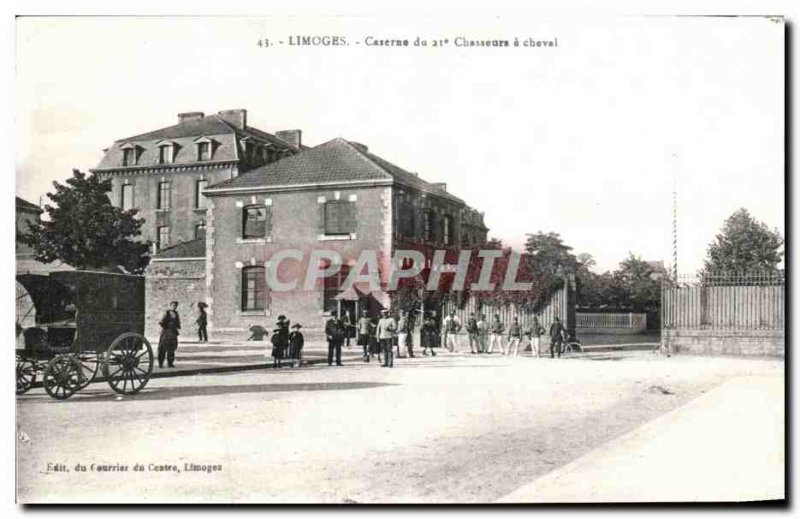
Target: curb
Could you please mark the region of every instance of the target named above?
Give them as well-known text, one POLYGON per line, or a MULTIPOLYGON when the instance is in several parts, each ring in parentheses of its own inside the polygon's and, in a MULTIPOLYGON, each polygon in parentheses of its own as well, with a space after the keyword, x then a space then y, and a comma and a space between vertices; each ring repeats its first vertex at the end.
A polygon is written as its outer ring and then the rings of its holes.
MULTIPOLYGON (((214 366, 206 368, 196 368, 184 370, 168 371, 155 373, 151 373, 149 379, 168 378, 209 374, 213 374, 235 372, 262 369, 272 369, 271 362, 267 363, 247 364, 236 366, 214 366)), ((327 358, 317 358, 303 361, 303 366, 307 366, 319 364, 327 364, 327 358)), ((98 376, 90 383, 98 383, 105 382, 108 380, 102 376, 98 376)), ((31 389, 44 387, 42 381, 36 381, 31 385, 31 389)))

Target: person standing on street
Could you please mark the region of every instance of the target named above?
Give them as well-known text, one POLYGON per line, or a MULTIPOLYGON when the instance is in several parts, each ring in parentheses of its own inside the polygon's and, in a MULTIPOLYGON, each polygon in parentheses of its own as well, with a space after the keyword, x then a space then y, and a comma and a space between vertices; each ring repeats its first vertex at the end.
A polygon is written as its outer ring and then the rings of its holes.
POLYGON ((551 358, 554 358, 554 351, 557 351, 558 358, 561 358, 561 353, 563 338, 565 330, 558 317, 554 317, 554 322, 550 325, 549 334, 551 342, 550 347, 550 354, 551 358))
POLYGON ((449 315, 443 320, 444 336, 445 347, 451 352, 455 352, 457 349, 457 333, 461 328, 461 323, 454 311, 451 311, 449 315))
POLYGON ((512 347, 514 351, 513 355, 516 356, 518 355, 519 347, 522 337, 522 330, 517 317, 514 317, 512 323, 509 327, 508 332, 508 338, 507 349, 505 354, 511 355, 512 347))
POLYGON ((480 352, 484 354, 488 353, 488 332, 489 328, 488 324, 486 320, 485 314, 481 314, 477 324, 478 328, 478 333, 480 349, 480 352))
POLYGON ((540 357, 540 340, 541 334, 545 332, 545 329, 539 323, 538 317, 534 316, 533 321, 526 332, 527 337, 529 341, 531 349, 531 353, 533 357, 540 357))
POLYGON ((401 352, 406 346, 408 322, 409 319, 408 312, 402 309, 399 313, 399 318, 397 324, 397 351, 396 358, 404 358, 401 352))
POLYGON ((439 345, 436 327, 437 323, 432 315, 428 314, 424 319, 421 328, 421 343, 423 350, 423 355, 425 356, 429 355, 428 350, 430 350, 430 356, 436 356, 435 350, 439 345))
POLYGON ((291 327, 293 331, 289 335, 288 339, 289 345, 289 359, 293 362, 296 367, 300 367, 302 359, 302 351, 304 344, 304 338, 302 333, 300 332, 301 326, 300 324, 295 324, 291 327))
POLYGON ((330 367, 335 360, 337 366, 341 366, 341 351, 345 336, 346 331, 344 325, 341 320, 336 316, 334 312, 328 312, 329 318, 325 326, 325 331, 328 344, 328 351, 327 362, 330 367))
POLYGON ((199 314, 196 323, 198 326, 198 342, 208 342, 207 323, 207 316, 206 309, 208 305, 202 301, 197 303, 199 314))
POLYGON ((351 314, 349 309, 346 309, 344 315, 342 319, 345 330, 345 347, 350 349, 351 345, 351 338, 356 338, 356 328, 353 317, 351 314))
POLYGON ((502 354, 505 355, 506 351, 505 347, 503 343, 503 334, 505 327, 500 318, 499 314, 495 314, 494 319, 491 326, 491 340, 489 348, 489 354, 493 353, 494 348, 495 344, 499 344, 502 354))
POLYGON ((405 334, 402 339, 398 334, 398 344, 399 348, 406 347, 409 358, 414 358, 413 348, 415 323, 413 312, 404 312, 405 322, 403 326, 398 325, 399 333, 405 334))
POLYGON ((357 344, 363 348, 364 362, 370 362, 370 339, 374 331, 374 326, 371 319, 369 318, 367 310, 363 310, 362 314, 357 323, 357 344))
POLYGON ((174 368, 175 353, 178 345, 178 337, 181 326, 179 314, 177 313, 178 301, 172 301, 168 310, 167 309, 159 324, 162 330, 160 335, 158 347, 158 362, 159 368, 163 367, 165 356, 168 363, 168 368, 174 368))
POLYGON ((382 310, 381 314, 382 316, 378 323, 377 330, 377 335, 382 347, 383 354, 384 355, 382 367, 393 367, 393 342, 397 328, 396 322, 389 314, 389 310, 382 310))
POLYGON ((466 326, 466 330, 468 335, 468 340, 471 354, 481 353, 481 347, 479 334, 478 323, 474 313, 470 313, 466 326))

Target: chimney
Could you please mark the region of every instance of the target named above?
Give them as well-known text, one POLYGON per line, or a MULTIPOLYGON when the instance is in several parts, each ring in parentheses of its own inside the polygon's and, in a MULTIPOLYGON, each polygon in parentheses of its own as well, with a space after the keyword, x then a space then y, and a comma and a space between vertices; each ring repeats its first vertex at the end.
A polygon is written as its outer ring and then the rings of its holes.
POLYGON ((280 139, 294 146, 299 148, 301 145, 301 130, 296 129, 294 130, 284 130, 275 132, 275 136, 280 139))
POLYGON ((447 191, 447 183, 442 182, 438 182, 436 183, 431 183, 431 185, 437 189, 438 189, 445 192, 447 191))
POLYGON ((202 119, 204 116, 204 112, 188 112, 184 113, 178 113, 179 124, 190 121, 202 119))
POLYGON ((224 120, 230 124, 240 129, 245 129, 247 125, 247 113, 246 109, 232 109, 230 110, 225 110, 218 112, 218 115, 224 120))

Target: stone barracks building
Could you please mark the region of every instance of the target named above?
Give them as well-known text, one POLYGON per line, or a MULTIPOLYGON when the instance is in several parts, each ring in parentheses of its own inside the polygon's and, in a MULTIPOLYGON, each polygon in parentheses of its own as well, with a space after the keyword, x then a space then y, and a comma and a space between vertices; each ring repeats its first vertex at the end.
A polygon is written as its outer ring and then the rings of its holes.
MULTIPOLYGON (((148 333, 156 333, 158 319, 169 300, 179 300, 188 336, 198 300, 209 303, 209 331, 244 335, 252 324, 270 328, 280 313, 312 330, 321 327, 323 311, 388 306, 386 294, 353 292, 342 302, 340 284, 362 250, 373 250, 388 258, 397 248, 452 249, 482 245, 488 237, 482 214, 446 190, 446 184, 430 183, 370 152, 366 146, 338 138, 311 148, 301 145, 299 131, 268 133, 247 126, 245 110, 207 116, 197 113, 181 115, 178 125, 114 143, 95 172, 113 177, 112 202, 127 207, 136 207, 148 222, 145 237, 160 245, 147 270, 148 333), (299 250, 307 256, 311 250, 323 249, 339 251, 345 263, 342 273, 322 281, 313 290, 271 291, 266 279, 267 265, 277 252, 288 249, 299 250), (171 146, 174 151, 160 151, 163 146, 171 146), (163 162, 166 152, 172 162, 163 162)), ((288 273, 301 279, 305 268, 296 264, 298 271, 288 273)))

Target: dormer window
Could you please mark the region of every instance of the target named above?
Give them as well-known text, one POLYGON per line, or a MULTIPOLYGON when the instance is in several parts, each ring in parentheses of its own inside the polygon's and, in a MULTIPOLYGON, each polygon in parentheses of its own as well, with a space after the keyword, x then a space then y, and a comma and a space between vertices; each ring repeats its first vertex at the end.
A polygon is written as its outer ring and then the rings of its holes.
POLYGON ((201 142, 197 144, 198 161, 205 161, 210 160, 210 143, 206 142, 201 142))
POLYGON ((174 143, 167 142, 158 144, 159 154, 159 164, 169 164, 173 163, 174 159, 175 151, 175 147, 174 143))
POLYGON ((213 141, 207 137, 203 136, 194 140, 196 146, 197 156, 197 161, 207 161, 212 159, 214 148, 214 141, 213 141))
POLYGON ((138 159, 137 146, 131 144, 127 144, 123 146, 122 145, 123 157, 122 163, 123 167, 132 166, 137 165, 138 159))

